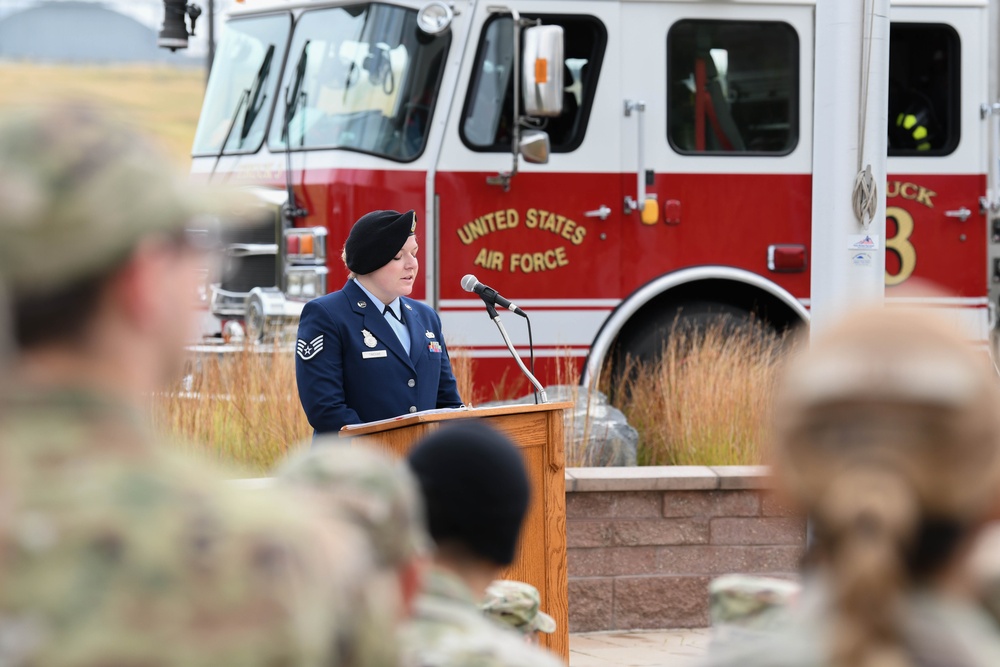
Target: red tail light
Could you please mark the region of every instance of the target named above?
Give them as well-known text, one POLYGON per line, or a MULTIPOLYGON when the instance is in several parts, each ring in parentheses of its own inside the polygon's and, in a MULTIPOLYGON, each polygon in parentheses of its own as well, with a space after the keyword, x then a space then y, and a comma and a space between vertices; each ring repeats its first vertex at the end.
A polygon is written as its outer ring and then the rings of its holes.
POLYGON ((792 244, 777 244, 768 246, 768 269, 773 272, 800 272, 805 271, 807 264, 806 248, 804 245, 792 244))

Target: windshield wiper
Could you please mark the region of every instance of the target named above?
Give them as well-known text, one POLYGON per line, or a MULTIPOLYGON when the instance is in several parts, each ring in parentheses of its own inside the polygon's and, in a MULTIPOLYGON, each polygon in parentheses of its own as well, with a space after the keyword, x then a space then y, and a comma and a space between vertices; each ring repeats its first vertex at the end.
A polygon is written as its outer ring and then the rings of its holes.
POLYGON ((275 48, 272 43, 268 48, 260 67, 248 91, 248 101, 240 134, 240 148, 246 139, 267 98, 266 92, 262 94, 264 81, 268 76, 275 48))
POLYGON ((226 133, 222 142, 215 156, 215 162, 209 177, 209 181, 213 177, 230 138, 240 112, 243 108, 249 98, 250 90, 245 88, 241 93, 228 125, 226 133))
MULTIPOLYGON (((286 219, 291 221, 308 215, 308 211, 298 206, 295 197, 292 184, 290 150, 290 125, 293 117, 296 113, 305 94, 301 89, 306 69, 308 47, 310 42, 307 40, 304 44, 296 66, 294 82, 285 88, 285 104, 282 133, 286 158, 286 182, 287 200, 283 209, 286 219)), ((304 143, 305 128, 303 123, 302 134, 299 143, 301 147, 304 143)))
MULTIPOLYGON (((307 62, 307 51, 310 41, 307 40, 304 44, 297 63, 293 82, 286 87, 285 92, 284 123, 283 121, 282 135, 286 148, 290 148, 290 127, 291 121, 298 109, 305 94, 301 90, 305 74, 307 62)), ((300 147, 304 144, 304 130, 299 142, 300 147)))
POLYGON ((214 176, 221 158, 225 152, 241 110, 246 107, 241 128, 241 136, 240 147, 249 133, 249 129, 266 98, 258 100, 263 81, 268 74, 275 47, 270 45, 250 87, 242 91, 234 109, 223 140, 215 157, 215 162, 209 177, 209 181, 214 176), (251 110, 255 104, 259 108, 251 115, 251 110), (254 103, 247 106, 252 98, 254 103))

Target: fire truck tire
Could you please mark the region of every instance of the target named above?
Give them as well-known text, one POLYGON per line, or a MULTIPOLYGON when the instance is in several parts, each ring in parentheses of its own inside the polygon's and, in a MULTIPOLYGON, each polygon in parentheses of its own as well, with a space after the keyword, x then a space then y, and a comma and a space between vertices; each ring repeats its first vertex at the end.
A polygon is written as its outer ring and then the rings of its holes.
POLYGON ((748 310, 730 304, 708 301, 694 300, 680 303, 645 314, 641 319, 635 322, 623 333, 618 342, 615 363, 616 368, 623 368, 625 358, 629 356, 642 363, 654 363, 661 355, 664 346, 675 331, 696 335, 703 334, 716 325, 722 327, 724 334, 753 329, 755 320, 748 310))
POLYGON ((256 295, 252 295, 248 300, 245 321, 247 338, 252 341, 259 342, 264 338, 265 319, 264 308, 262 303, 256 295))

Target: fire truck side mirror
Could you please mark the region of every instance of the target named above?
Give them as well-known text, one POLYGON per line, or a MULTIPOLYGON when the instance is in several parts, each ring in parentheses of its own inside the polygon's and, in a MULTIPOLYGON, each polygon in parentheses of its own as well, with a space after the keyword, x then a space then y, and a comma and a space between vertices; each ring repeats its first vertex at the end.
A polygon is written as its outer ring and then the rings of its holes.
POLYGON ((564 92, 564 36, 562 27, 553 25, 540 25, 527 28, 524 32, 524 49, 522 63, 522 92, 525 114, 529 116, 558 116, 562 112, 564 92))
POLYGON ((519 152, 526 162, 532 164, 545 164, 549 161, 550 145, 549 135, 546 132, 538 130, 526 130, 521 133, 519 144, 519 152))

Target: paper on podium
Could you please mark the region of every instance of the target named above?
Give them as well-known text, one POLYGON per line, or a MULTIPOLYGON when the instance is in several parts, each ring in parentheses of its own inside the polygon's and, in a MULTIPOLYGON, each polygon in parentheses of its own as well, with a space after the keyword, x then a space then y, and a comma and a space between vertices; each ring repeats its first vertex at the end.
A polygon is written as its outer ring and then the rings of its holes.
POLYGON ((407 419, 418 418, 422 416, 427 416, 439 414, 447 414, 459 412, 470 412, 472 408, 464 406, 453 408, 439 408, 413 412, 409 412, 404 414, 389 418, 356 424, 349 424, 342 427, 340 432, 345 432, 377 425, 389 424, 407 419))

